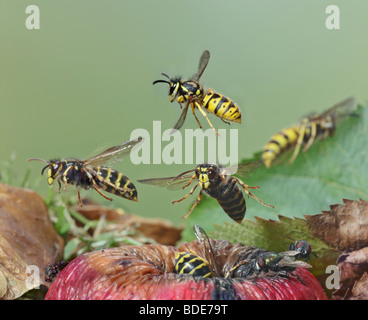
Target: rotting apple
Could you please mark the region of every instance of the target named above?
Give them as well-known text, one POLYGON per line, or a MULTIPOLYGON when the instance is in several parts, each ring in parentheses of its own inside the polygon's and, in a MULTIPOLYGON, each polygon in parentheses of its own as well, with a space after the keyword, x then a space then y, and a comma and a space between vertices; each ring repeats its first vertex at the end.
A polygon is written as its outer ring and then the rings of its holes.
POLYGON ((206 278, 177 274, 174 267, 175 253, 179 251, 191 252, 203 258, 206 254, 202 245, 196 240, 189 243, 184 243, 178 248, 170 246, 158 245, 126 246, 91 252, 79 256, 69 263, 61 272, 51 286, 46 296, 47 300, 67 300, 71 299, 80 300, 88 299, 105 300, 128 300, 132 299, 153 300, 274 300, 305 300, 328 299, 320 284, 308 270, 298 267, 291 271, 285 277, 276 275, 272 277, 261 275, 251 279, 241 278, 224 277, 233 266, 237 264, 246 251, 252 250, 256 247, 248 247, 241 244, 232 244, 224 240, 216 240, 210 239, 220 271, 220 277, 206 278))

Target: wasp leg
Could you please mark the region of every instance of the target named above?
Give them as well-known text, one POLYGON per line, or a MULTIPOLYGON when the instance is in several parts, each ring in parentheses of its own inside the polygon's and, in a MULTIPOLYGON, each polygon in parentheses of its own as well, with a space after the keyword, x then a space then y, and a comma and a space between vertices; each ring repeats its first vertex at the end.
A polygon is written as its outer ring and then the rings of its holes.
POLYGON ((62 175, 62 179, 64 183, 64 191, 66 191, 68 182, 67 180, 67 176, 68 172, 74 168, 74 166, 71 166, 67 168, 62 175))
POLYGON ((67 189, 67 179, 64 177, 63 176, 64 188, 63 188, 65 192, 67 189))
POLYGON ((201 190, 198 197, 196 201, 193 205, 191 209, 188 214, 182 217, 182 219, 186 219, 193 211, 196 206, 200 203, 202 196, 202 190, 201 190))
POLYGON ((195 190, 198 186, 198 182, 187 195, 182 198, 178 200, 172 201, 172 204, 180 202, 184 200, 191 195, 192 195, 195 190))
POLYGON ((81 202, 80 192, 78 189, 78 198, 79 206, 82 207, 83 205, 82 200, 81 202))
POLYGON ((300 131, 298 139, 294 150, 293 154, 287 163, 287 165, 288 165, 292 164, 295 160, 298 154, 303 143, 304 138, 306 129, 306 125, 304 124, 302 124, 300 128, 300 131))
POLYGON ((229 125, 230 125, 230 122, 227 121, 222 118, 220 118, 222 121, 229 125))
POLYGON ((311 146, 314 142, 316 138, 317 132, 317 124, 314 122, 312 122, 311 125, 311 135, 307 143, 304 147, 303 149, 303 153, 305 153, 311 146))
POLYGON ((202 128, 201 124, 195 113, 195 105, 194 105, 195 103, 191 97, 189 100, 188 98, 188 103, 190 103, 192 111, 193 114, 200 128, 202 128))
POLYGON ((250 186, 246 184, 241 180, 235 177, 231 177, 234 179, 233 182, 234 183, 239 183, 243 188, 244 190, 244 188, 247 189, 259 189, 259 186, 250 186))
POLYGON ((213 129, 217 136, 219 136, 218 132, 216 130, 213 126, 208 117, 206 113, 202 108, 198 102, 195 102, 196 107, 197 107, 202 114, 206 119, 212 129, 213 129))
POLYGON ((110 201, 114 200, 113 199, 108 197, 102 193, 98 190, 99 187, 98 186, 94 180, 93 178, 92 180, 93 184, 92 188, 96 191, 102 196, 106 199, 110 201))
POLYGON ((58 191, 59 194, 61 191, 61 184, 59 180, 57 180, 59 186, 58 191))
POLYGON ((292 150, 292 148, 288 150, 285 153, 285 155, 281 155, 281 157, 273 161, 275 162, 271 163, 274 165, 279 165, 281 164, 289 157, 292 150))
POLYGON ((248 188, 251 188, 255 189, 259 187, 251 187, 242 182, 239 178, 233 177, 236 181, 242 187, 244 191, 248 196, 248 197, 250 196, 257 201, 265 206, 272 208, 274 208, 274 206, 265 203, 249 191, 248 188))

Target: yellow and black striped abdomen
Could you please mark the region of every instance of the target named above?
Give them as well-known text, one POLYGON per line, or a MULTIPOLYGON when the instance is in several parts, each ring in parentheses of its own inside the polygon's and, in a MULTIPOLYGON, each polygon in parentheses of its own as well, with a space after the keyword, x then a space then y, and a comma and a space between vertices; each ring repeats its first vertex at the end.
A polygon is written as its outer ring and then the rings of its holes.
POLYGON ((246 210, 246 202, 243 193, 236 183, 231 183, 232 179, 231 177, 226 185, 226 189, 216 198, 219 203, 225 212, 232 219, 236 222, 240 224, 245 216, 246 210))
POLYGON ((299 126, 295 126, 288 128, 284 129, 280 132, 271 137, 270 141, 264 147, 262 155, 262 159, 266 167, 269 168, 272 164, 281 154, 287 150, 289 150, 295 146, 297 142, 299 135, 299 126))
POLYGON ((116 195, 133 201, 137 201, 137 192, 136 188, 129 178, 120 172, 110 168, 101 166, 97 166, 99 167, 92 168, 96 175, 95 180, 99 186, 105 191, 116 195))
POLYGON ((216 93, 211 89, 208 89, 202 101, 203 106, 210 112, 223 119, 234 122, 241 123, 241 113, 239 107, 230 99, 220 94, 216 93))
POLYGON ((191 275, 195 277, 199 276, 204 277, 211 277, 212 275, 209 266, 208 262, 202 258, 193 254, 185 252, 175 252, 175 271, 179 274, 187 274, 191 275))

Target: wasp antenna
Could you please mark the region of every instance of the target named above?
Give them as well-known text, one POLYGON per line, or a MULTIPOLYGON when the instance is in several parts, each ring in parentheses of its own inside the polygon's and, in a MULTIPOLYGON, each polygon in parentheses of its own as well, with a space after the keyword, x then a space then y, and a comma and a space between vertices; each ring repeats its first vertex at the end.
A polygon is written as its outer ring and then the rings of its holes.
POLYGON ((157 80, 153 82, 153 85, 157 83, 165 83, 170 84, 170 82, 165 80, 157 80))
POLYGON ((173 179, 172 182, 176 180, 185 174, 195 171, 195 169, 191 169, 193 170, 186 171, 180 174, 173 179))
POLYGON ((46 168, 51 167, 51 164, 47 164, 41 171, 41 174, 42 176, 46 168))
POLYGON ((160 74, 166 77, 170 80, 171 80, 171 77, 165 73, 162 73, 160 74))
POLYGON ((43 159, 36 158, 32 158, 27 160, 28 162, 33 161, 39 161, 47 163, 48 163, 50 162, 43 159))
POLYGON ((170 81, 164 80, 157 80, 153 82, 153 85, 157 83, 166 83, 170 85, 171 80, 172 80, 170 76, 165 73, 162 73, 160 74, 168 78, 169 80, 170 81))

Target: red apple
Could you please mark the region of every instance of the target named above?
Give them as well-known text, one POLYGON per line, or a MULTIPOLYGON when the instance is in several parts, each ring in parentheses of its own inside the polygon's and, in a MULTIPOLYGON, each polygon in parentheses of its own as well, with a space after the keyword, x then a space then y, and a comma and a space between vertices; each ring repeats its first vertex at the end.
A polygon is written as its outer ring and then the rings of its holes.
POLYGON ((224 277, 231 268, 238 263, 245 251, 250 250, 255 247, 247 247, 240 244, 232 244, 223 240, 211 240, 220 272, 220 277, 206 278, 177 274, 174 270, 175 252, 179 251, 192 252, 202 257, 206 256, 205 250, 198 241, 183 244, 178 248, 170 246, 158 245, 126 246, 87 253, 78 257, 72 261, 61 272, 51 286, 46 296, 47 300, 62 299, 101 299, 128 300, 133 299, 156 300, 189 300, 232 299, 242 300, 249 299, 276 299, 280 300, 291 299, 306 299, 310 300, 319 299, 328 299, 320 284, 308 270, 301 268, 297 268, 286 277, 271 277, 261 276, 251 279, 224 277))

